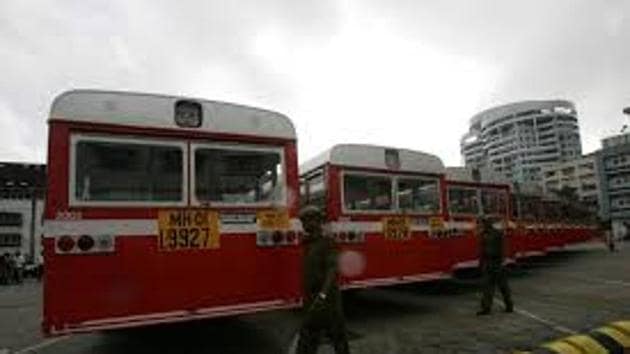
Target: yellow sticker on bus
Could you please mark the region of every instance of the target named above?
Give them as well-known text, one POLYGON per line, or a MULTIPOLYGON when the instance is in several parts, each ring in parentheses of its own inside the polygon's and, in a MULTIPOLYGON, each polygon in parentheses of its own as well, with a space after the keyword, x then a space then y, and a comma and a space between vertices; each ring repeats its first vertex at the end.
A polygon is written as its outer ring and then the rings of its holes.
POLYGON ((289 216, 287 211, 283 209, 272 209, 268 210, 262 210, 257 212, 256 216, 258 225, 260 229, 268 230, 287 229, 290 227, 289 216))
POLYGON ((177 209, 173 210, 160 210, 158 213, 158 249, 166 251, 186 250, 199 249, 215 249, 220 247, 219 217, 216 211, 197 209, 177 209))
POLYGON ((429 228, 431 232, 441 231, 445 229, 445 226, 444 221, 442 217, 430 217, 429 220, 429 228))
POLYGON ((409 238, 410 234, 410 219, 407 217, 401 216, 383 217, 383 234, 386 239, 391 239, 396 240, 409 238))

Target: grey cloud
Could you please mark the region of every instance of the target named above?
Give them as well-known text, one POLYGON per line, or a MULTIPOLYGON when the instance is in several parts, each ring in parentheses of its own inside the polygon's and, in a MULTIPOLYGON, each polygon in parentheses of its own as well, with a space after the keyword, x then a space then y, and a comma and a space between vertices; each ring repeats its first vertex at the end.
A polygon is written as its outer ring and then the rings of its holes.
MULTIPOLYGON (((305 121, 301 115, 310 110, 297 100, 303 98, 294 79, 277 73, 252 52, 252 43, 262 31, 276 31, 286 37, 289 47, 307 44, 313 48, 325 46, 349 20, 372 18, 414 43, 425 44, 449 54, 473 60, 496 70, 499 76, 493 90, 477 100, 479 111, 490 105, 529 98, 566 98, 576 101, 582 117, 583 132, 589 149, 595 147, 600 136, 614 130, 619 123, 621 106, 630 104, 630 51, 629 4, 622 0, 597 2, 578 0, 510 2, 504 1, 477 1, 421 2, 410 0, 393 2, 375 1, 226 1, 57 1, 9 0, 0 3, 0 55, 3 59, 0 104, 4 111, 0 139, 11 142, 12 147, 0 149, 0 159, 43 159, 45 155, 46 127, 44 123, 52 96, 63 90, 75 87, 96 87, 183 94, 255 104, 293 114, 300 131, 326 131, 327 121, 305 121), (8 132, 17 123, 23 127, 8 132), (9 140, 3 139, 8 134, 15 135, 9 140)), ((435 151, 452 163, 457 162, 459 137, 465 130, 468 117, 449 117, 450 126, 436 128, 443 137, 435 151)), ((346 131, 335 136, 341 139, 354 124, 367 142, 380 132, 367 132, 374 127, 355 120, 368 117, 343 117, 346 131)), ((325 144, 336 142, 330 137, 303 136, 300 150, 311 154, 325 144)))

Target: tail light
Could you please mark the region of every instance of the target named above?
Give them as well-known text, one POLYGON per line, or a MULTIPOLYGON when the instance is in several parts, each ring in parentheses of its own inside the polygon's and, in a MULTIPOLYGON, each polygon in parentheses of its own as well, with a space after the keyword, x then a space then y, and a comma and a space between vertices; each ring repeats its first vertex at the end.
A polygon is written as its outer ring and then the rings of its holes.
POLYGON ((94 236, 90 235, 64 235, 57 238, 56 245, 57 253, 72 254, 97 253, 103 253, 114 252, 115 248, 115 239, 113 235, 98 235, 94 236))
POLYGON ((257 236, 257 245, 260 246, 272 246, 273 242, 271 232, 267 231, 258 231, 257 236))
POLYGON ((112 235, 99 235, 97 236, 96 237, 96 245, 97 249, 99 249, 103 251, 109 250, 113 250, 114 248, 114 239, 112 235))
POLYGON ((261 230, 257 232, 257 245, 263 247, 282 246, 297 245, 299 242, 299 235, 296 231, 292 230, 286 231, 277 230, 273 231, 265 230, 261 230))
POLYGON ((65 253, 65 252, 69 252, 73 250, 75 246, 75 241, 73 237, 71 236, 66 235, 59 237, 57 240, 57 246, 58 250, 65 253))
POLYGON ((90 250, 95 246, 95 242, 93 238, 91 236, 87 235, 84 235, 80 236, 77 242, 77 246, 81 251, 85 252, 90 250))
POLYGON ((334 236, 335 240, 339 243, 359 243, 364 241, 364 234, 358 231, 341 231, 341 232, 334 234, 334 236))
POLYGON ((289 244, 293 244, 296 242, 297 238, 297 233, 294 231, 288 231, 286 235, 286 240, 289 244))
POLYGON ((275 244, 279 244, 283 242, 284 236, 282 232, 280 231, 274 231, 273 234, 273 243, 275 244))

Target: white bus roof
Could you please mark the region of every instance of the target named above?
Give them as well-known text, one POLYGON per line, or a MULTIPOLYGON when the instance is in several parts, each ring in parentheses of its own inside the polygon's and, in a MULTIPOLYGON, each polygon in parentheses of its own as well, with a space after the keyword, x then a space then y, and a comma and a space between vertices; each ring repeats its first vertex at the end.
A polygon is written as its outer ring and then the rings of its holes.
POLYGON ((328 164, 351 167, 381 169, 387 170, 438 174, 442 174, 446 171, 440 158, 431 154, 405 149, 399 149, 372 145, 354 144, 341 144, 336 145, 310 160, 307 161, 300 166, 300 174, 307 173, 323 165, 328 164), (387 164, 385 159, 386 151, 393 151, 397 151, 399 164, 398 168, 393 168, 387 164))
POLYGON ((470 182, 491 183, 496 184, 506 184, 511 185, 511 181, 503 176, 499 173, 487 168, 483 168, 479 169, 480 175, 480 180, 476 182, 473 176, 473 169, 469 167, 456 166, 458 167, 446 167, 446 176, 447 180, 453 181, 470 182))
POLYGON ((162 128, 193 131, 201 131, 256 136, 292 139, 296 137, 295 129, 288 117, 276 112, 240 105, 229 103, 163 95, 140 93, 91 90, 72 90, 57 96, 52 104, 50 115, 50 120, 61 120, 143 127, 162 128), (193 101, 201 105, 203 118, 200 128, 187 128, 178 126, 174 121, 175 109, 175 103, 181 100, 193 101))

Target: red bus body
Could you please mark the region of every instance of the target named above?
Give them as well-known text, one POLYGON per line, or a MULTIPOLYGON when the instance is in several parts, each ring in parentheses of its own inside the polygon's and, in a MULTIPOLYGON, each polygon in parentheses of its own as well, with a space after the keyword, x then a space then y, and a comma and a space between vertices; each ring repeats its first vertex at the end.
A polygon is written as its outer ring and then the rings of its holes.
POLYGON ((480 242, 476 227, 478 214, 482 213, 498 220, 494 225, 498 228, 504 230, 508 241, 505 244, 505 254, 506 262, 512 262, 515 255, 513 241, 513 231, 509 224, 511 210, 509 201, 510 193, 510 185, 484 174, 480 175, 476 182, 471 169, 450 167, 447 172, 446 191, 448 211, 451 220, 468 225, 461 236, 449 240, 449 250, 454 270, 466 268, 477 267, 479 263, 480 247, 480 242), (492 204, 487 196, 494 196, 492 204), (461 197, 457 198, 458 192, 461 197))
POLYGON ((445 240, 455 234, 455 230, 448 230, 444 202, 444 167, 438 157, 414 151, 393 149, 368 145, 337 145, 328 151, 301 166, 302 192, 302 202, 318 205, 326 210, 328 231, 335 239, 340 250, 340 285, 345 288, 356 288, 397 284, 449 277, 451 262, 445 240), (410 197, 387 192, 388 188, 396 189, 409 181, 424 183, 433 197, 432 212, 422 212, 400 209, 398 201, 410 197), (371 179, 381 180, 385 187, 383 195, 375 198, 364 195, 370 190, 353 187, 344 195, 345 186, 351 186, 351 180, 360 183, 363 178, 367 181, 371 179), (374 208, 353 209, 345 198, 352 194, 353 204, 360 205, 367 202, 378 203, 379 197, 383 203, 391 205, 385 210, 374 208), (392 220, 403 220, 407 225, 399 236, 386 225, 392 220), (386 161, 389 153, 394 161, 386 161))
MULTIPOLYGON (((301 302, 301 249, 299 243, 300 224, 296 221, 298 186, 296 142, 292 122, 277 113, 212 101, 185 100, 205 113, 201 127, 180 127, 173 122, 173 107, 183 99, 177 97, 94 91, 71 91, 58 97, 51 110, 48 151, 48 192, 46 200, 44 246, 45 266, 43 332, 48 335, 127 327, 246 313, 299 306, 301 302), (181 202, 155 204, 104 202, 74 201, 72 175, 76 165, 73 141, 81 141, 82 137, 116 141, 120 136, 131 142, 138 140, 148 145, 158 141, 181 146, 184 187, 181 202), (207 143, 239 149, 241 145, 273 149, 281 156, 283 174, 272 182, 273 187, 286 192, 278 205, 215 205, 194 203, 192 186, 193 148, 207 143), (163 210, 171 210, 174 215, 218 215, 217 247, 212 249, 161 249, 158 242, 158 214, 163 210), (257 215, 266 211, 289 217, 290 225, 278 226, 278 244, 263 238, 257 215), (78 240, 83 236, 97 239, 97 246, 104 245, 105 251, 80 251, 78 240), (72 249, 60 239, 68 235, 78 243, 72 249)), ((182 243, 191 247, 197 244, 192 233, 182 243)), ((172 247, 179 248, 183 236, 174 236, 172 247)), ((88 249, 89 240, 82 244, 88 249)))

